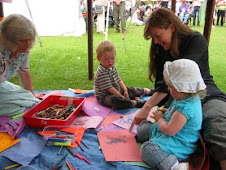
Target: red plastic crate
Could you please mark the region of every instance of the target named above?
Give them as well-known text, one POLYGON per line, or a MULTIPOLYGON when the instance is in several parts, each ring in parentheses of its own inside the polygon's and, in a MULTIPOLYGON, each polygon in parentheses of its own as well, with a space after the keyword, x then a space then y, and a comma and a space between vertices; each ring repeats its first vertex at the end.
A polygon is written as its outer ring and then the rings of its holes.
POLYGON ((45 99, 35 106, 30 110, 23 115, 23 117, 28 126, 32 127, 33 128, 43 128, 46 126, 51 126, 49 125, 56 126, 69 126, 75 119, 81 110, 82 109, 82 105, 85 99, 86 98, 80 97, 76 97, 64 96, 50 95, 45 99), (65 106, 72 104, 77 105, 77 107, 75 110, 67 119, 63 120, 56 119, 42 118, 36 117, 35 114, 43 110, 49 108, 47 107, 51 106, 55 104, 59 104, 65 106))

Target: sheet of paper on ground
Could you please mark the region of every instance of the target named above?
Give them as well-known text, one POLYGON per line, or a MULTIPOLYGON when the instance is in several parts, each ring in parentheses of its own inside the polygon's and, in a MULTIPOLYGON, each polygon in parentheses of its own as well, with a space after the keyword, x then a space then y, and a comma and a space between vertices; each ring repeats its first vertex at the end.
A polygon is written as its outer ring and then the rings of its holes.
POLYGON ((97 134, 100 145, 106 161, 142 161, 139 148, 134 136, 133 133, 132 133, 127 130, 123 129, 124 130, 119 130, 104 132, 100 132, 97 134))

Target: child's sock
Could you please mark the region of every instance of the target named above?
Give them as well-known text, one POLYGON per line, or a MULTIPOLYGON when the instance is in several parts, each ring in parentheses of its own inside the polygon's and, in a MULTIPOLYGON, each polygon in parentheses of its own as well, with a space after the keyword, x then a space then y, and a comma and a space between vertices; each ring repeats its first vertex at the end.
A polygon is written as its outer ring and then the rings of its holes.
POLYGON ((177 161, 171 168, 171 170, 189 170, 189 164, 187 163, 188 162, 180 163, 177 161))
POLYGON ((171 168, 171 170, 175 170, 176 168, 176 166, 177 168, 179 164, 178 160, 171 168))
POLYGON ((132 107, 142 108, 146 101, 139 99, 135 100, 132 100, 132 107))
POLYGON ((153 94, 153 90, 154 89, 144 88, 144 95, 147 95, 148 96, 153 94))
POLYGON ((143 106, 146 102, 146 101, 139 99, 140 100, 136 100, 136 106, 134 107, 140 108, 144 107, 143 106))
POLYGON ((136 107, 137 103, 137 101, 135 100, 131 100, 132 102, 132 107, 136 107))

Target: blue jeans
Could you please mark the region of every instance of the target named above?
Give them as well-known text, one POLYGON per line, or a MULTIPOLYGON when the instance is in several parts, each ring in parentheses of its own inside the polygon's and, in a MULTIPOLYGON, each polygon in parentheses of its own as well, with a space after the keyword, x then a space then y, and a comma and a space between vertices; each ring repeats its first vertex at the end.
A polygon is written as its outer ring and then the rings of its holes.
POLYGON ((152 124, 151 122, 145 120, 143 121, 142 121, 138 127, 137 132, 137 136, 138 142, 144 142, 141 146, 140 150, 142 158, 144 161, 145 162, 151 166, 151 169, 168 170, 170 170, 173 165, 178 161, 175 155, 170 155, 165 152, 156 144, 149 140, 149 134, 150 128, 152 124))
POLYGON ((226 111, 226 102, 218 99, 213 99, 204 103, 202 108, 203 110, 203 126, 201 131, 203 136, 204 141, 206 142, 208 151, 210 155, 214 160, 220 162, 218 161, 226 160, 226 147, 225 143, 226 139, 226 111))
POLYGON ((200 15, 199 17, 200 11, 200 6, 194 6, 194 13, 193 22, 193 26, 195 26, 196 20, 197 17, 197 24, 199 27, 200 21, 200 15))
POLYGON ((186 23, 187 23, 189 16, 189 14, 183 13, 185 14, 181 14, 180 17, 181 22, 186 23))

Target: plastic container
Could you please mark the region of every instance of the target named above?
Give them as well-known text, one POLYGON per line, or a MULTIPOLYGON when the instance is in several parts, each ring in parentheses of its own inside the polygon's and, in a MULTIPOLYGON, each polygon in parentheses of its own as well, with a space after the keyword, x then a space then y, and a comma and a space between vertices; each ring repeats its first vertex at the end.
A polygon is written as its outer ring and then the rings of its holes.
POLYGON ((44 139, 47 140, 47 145, 64 146, 70 146, 75 142, 76 138, 76 133, 74 134, 69 133, 64 131, 65 128, 68 128, 68 126, 46 126, 43 130, 42 132, 43 136, 44 139))
POLYGON ((45 99, 31 109, 23 115, 23 117, 28 126, 32 127, 33 128, 44 128, 44 127, 52 125, 53 126, 69 126, 75 119, 80 112, 82 108, 82 105, 85 99, 85 98, 82 97, 78 98, 79 97, 64 96, 50 95, 45 99), (72 105, 72 104, 76 106, 76 108, 65 120, 46 118, 41 118, 36 116, 36 112, 37 113, 46 109, 51 106, 55 105, 56 104, 57 104, 65 106, 72 105))

